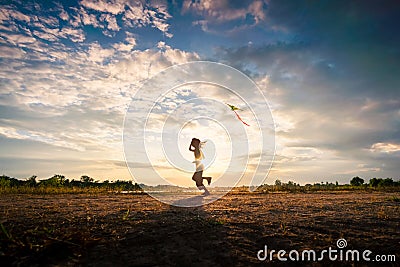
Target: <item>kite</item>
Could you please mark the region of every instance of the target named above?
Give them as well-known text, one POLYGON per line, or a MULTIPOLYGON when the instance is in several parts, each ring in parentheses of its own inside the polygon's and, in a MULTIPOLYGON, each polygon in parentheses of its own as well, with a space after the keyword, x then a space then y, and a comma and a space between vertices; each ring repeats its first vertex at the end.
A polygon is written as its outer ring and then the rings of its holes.
POLYGON ((237 110, 241 110, 240 108, 236 107, 233 105, 228 104, 226 103, 230 108, 236 115, 239 120, 244 124, 247 126, 250 126, 248 123, 244 122, 237 112, 235 111, 237 110))

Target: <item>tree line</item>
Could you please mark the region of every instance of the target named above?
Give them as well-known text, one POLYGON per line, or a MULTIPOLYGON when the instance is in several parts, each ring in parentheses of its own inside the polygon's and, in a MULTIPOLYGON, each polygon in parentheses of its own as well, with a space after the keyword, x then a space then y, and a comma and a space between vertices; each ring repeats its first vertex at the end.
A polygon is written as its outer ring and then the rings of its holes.
POLYGON ((59 175, 57 174, 49 178, 41 180, 37 180, 37 176, 32 176, 24 180, 18 179, 4 175, 0 176, 0 188, 13 188, 17 189, 19 188, 42 189, 46 188, 59 189, 77 189, 79 192, 79 189, 97 189, 97 191, 141 191, 142 189, 138 184, 131 181, 118 180, 111 182, 108 180, 102 181, 104 182, 97 181, 93 178, 86 175, 81 176, 79 180, 71 180, 67 179, 64 175, 59 175))
MULTIPOLYGON (((47 179, 37 180, 37 176, 32 176, 23 180, 14 178, 4 175, 0 176, 0 192, 36 192, 40 193, 53 192, 57 193, 80 192, 122 191, 135 192, 142 192, 145 185, 140 185, 131 181, 120 180, 112 181, 106 180, 102 182, 98 181, 91 177, 86 175, 81 176, 79 180, 69 180, 63 175, 57 174, 47 179)), ((301 185, 292 181, 284 182, 278 179, 272 185, 264 184, 258 188, 258 192, 270 192, 281 191, 296 192, 319 191, 352 190, 384 190, 395 191, 400 190, 400 181, 395 181, 391 178, 372 178, 366 183, 364 179, 357 176, 352 178, 348 184, 343 184, 328 182, 322 182, 318 183, 301 185)), ((240 187, 235 190, 242 191, 247 191, 247 187, 240 187)))
POLYGON ((321 191, 329 191, 352 190, 379 190, 396 191, 400 190, 400 181, 395 181, 391 178, 371 178, 367 184, 364 179, 356 176, 350 180, 349 184, 340 184, 337 182, 334 183, 330 182, 320 182, 318 183, 301 185, 292 181, 285 183, 278 179, 277 179, 273 185, 264 184, 258 188, 258 191, 265 192, 283 191, 294 192, 321 191))

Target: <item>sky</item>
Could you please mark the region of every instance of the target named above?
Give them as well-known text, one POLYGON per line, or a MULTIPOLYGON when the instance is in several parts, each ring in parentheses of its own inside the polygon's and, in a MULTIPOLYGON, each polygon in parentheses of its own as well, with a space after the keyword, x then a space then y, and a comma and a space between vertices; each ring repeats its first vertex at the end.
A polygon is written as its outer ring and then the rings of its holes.
MULTIPOLYGON (((226 64, 244 73, 254 81, 267 100, 270 110, 265 110, 265 116, 272 115, 275 128, 274 144, 276 148, 274 161, 265 183, 272 183, 277 179, 300 183, 331 182, 348 183, 352 177, 359 176, 367 180, 374 177, 390 177, 398 181, 400 174, 400 5, 394 1, 277 1, 273 0, 237 1, 220 0, 146 1, 118 0, 4 1, 0 2, 0 170, 2 174, 23 179, 36 174, 40 180, 60 173, 71 179, 77 179, 84 174, 99 180, 133 179, 125 161, 123 138, 125 115, 136 95, 147 81, 170 66, 196 61, 209 61, 226 64)), ((199 119, 194 123, 181 125, 179 148, 183 157, 190 161, 192 156, 183 144, 190 143, 190 137, 201 129, 201 138, 209 141, 204 154, 217 153, 210 169, 214 176, 223 171, 233 150, 223 129, 209 120, 203 122, 199 119)), ((220 103, 224 101, 224 95, 217 87, 183 86, 165 96, 151 115, 153 126, 163 120, 169 109, 180 113, 179 104, 191 94, 196 97, 208 97, 220 103)), ((172 165, 160 156, 154 162, 161 174, 167 176, 172 165)), ((226 113, 208 114, 228 124, 236 123, 234 114, 226 113)), ((243 88, 241 97, 253 106, 257 106, 254 92, 243 88)), ((190 186, 191 173, 178 177, 190 186)), ((242 117, 253 120, 250 113, 244 108, 242 117)), ((257 138, 250 133, 249 142, 257 142, 257 138)), ((201 108, 201 103, 185 103, 201 108)), ((244 179, 239 184, 249 183, 249 179, 244 179)), ((244 102, 238 101, 234 104, 245 106, 244 102)), ((257 116, 264 119, 264 114, 258 112, 257 116)), ((199 113, 194 107, 191 112, 199 113)))

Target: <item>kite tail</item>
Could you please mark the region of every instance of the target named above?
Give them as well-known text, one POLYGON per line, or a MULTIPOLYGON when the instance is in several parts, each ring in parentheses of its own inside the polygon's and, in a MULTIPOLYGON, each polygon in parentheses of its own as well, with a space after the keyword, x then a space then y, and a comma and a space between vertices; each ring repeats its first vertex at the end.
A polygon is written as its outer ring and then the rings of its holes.
POLYGON ((241 122, 247 126, 251 126, 242 120, 242 119, 235 110, 233 110, 235 113, 237 117, 241 122))

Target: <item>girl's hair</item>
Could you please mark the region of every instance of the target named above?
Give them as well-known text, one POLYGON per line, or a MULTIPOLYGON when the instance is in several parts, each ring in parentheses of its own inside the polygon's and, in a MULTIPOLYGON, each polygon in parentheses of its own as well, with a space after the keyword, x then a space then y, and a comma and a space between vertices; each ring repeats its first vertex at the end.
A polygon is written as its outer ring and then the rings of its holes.
POLYGON ((192 138, 191 145, 198 144, 200 144, 200 140, 196 138, 192 138))
POLYGON ((202 141, 204 142, 200 142, 200 148, 202 148, 206 145, 207 141, 202 141))
POLYGON ((198 142, 199 146, 199 148, 203 148, 205 145, 207 141, 203 141, 203 142, 196 138, 193 138, 191 144, 193 145, 194 140, 196 142, 198 142))

